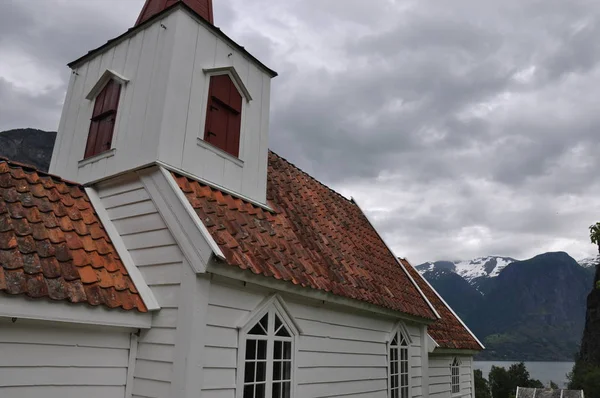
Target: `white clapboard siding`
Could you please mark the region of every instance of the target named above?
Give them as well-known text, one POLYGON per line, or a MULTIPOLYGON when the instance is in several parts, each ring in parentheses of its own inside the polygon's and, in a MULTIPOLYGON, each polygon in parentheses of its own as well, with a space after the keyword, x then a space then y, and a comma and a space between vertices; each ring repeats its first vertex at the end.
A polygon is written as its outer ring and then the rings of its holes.
POLYGON ((445 356, 431 356, 429 359, 429 386, 430 397, 435 398, 449 398, 452 396, 470 397, 472 390, 472 357, 468 356, 460 356, 458 357, 461 362, 460 373, 460 383, 461 389, 460 394, 451 394, 451 370, 450 366, 455 356, 445 356))
POLYGON ((0 329, 0 397, 50 398, 83 396, 87 397, 124 398, 127 376, 130 341, 130 332, 105 329, 97 330, 82 328, 54 327, 17 323, 3 323, 0 329))
POLYGON ((451 395, 451 374, 450 365, 452 362, 452 357, 448 356, 431 356, 429 359, 429 394, 430 398, 449 398, 451 395))
POLYGON ((182 268, 187 265, 183 263, 183 255, 147 192, 137 178, 122 179, 110 185, 99 187, 99 195, 136 266, 137 266, 161 307, 160 311, 153 314, 151 329, 142 331, 139 338, 136 364, 134 373, 133 396, 164 398, 168 397, 173 377, 173 363, 175 356, 176 335, 181 294, 182 268))
MULTIPOLYGON (((286 306, 302 331, 302 335, 297 338, 295 363, 296 371, 297 397, 331 397, 343 395, 361 397, 386 397, 388 379, 387 340, 395 324, 394 320, 347 311, 337 308, 312 305, 302 300, 283 297, 286 306)), ((207 348, 204 360, 204 389, 212 396, 234 397, 235 391, 239 336, 237 327, 246 320, 251 312, 267 297, 268 293, 257 288, 245 287, 240 283, 227 284, 214 280, 211 286, 205 340, 207 348)), ((419 326, 406 324, 413 343, 409 351, 411 359, 411 376, 412 396, 416 398, 422 396, 421 375, 421 341, 419 326)))

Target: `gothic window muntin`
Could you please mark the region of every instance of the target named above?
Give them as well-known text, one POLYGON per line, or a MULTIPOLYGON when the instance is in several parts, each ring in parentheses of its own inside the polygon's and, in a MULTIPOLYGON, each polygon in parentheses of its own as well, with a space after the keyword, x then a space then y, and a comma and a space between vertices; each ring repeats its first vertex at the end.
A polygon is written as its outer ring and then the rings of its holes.
POLYGON ((293 323, 280 304, 280 299, 276 298, 265 307, 261 308, 240 331, 240 353, 238 365, 238 392, 237 397, 244 398, 292 398, 294 394, 295 338, 298 332, 293 323))
POLYGON ((410 338, 403 325, 398 325, 392 333, 388 346, 388 388, 389 392, 388 396, 391 398, 410 398, 410 372, 409 349, 411 342, 410 338))

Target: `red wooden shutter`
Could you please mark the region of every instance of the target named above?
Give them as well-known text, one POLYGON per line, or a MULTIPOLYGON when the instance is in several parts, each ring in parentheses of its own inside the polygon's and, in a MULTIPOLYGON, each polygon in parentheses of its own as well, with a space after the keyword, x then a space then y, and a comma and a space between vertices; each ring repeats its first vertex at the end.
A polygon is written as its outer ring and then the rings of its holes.
POLYGON ((228 75, 211 76, 210 82, 205 135, 204 140, 234 156, 239 156, 239 150, 241 123, 242 97, 231 79, 228 75))
POLYGON ((110 149, 112 144, 112 139, 120 95, 121 86, 112 79, 98 95, 95 100, 94 108, 91 121, 84 158, 87 158, 101 153, 110 149))

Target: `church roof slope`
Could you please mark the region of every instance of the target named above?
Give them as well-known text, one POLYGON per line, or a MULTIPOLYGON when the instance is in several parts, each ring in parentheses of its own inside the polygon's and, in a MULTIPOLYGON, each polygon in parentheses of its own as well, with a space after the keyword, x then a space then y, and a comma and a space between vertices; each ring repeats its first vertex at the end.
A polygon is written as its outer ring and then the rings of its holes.
POLYGON ((371 225, 358 206, 319 182, 274 153, 269 152, 267 192, 268 205, 276 211, 270 212, 184 176, 173 174, 178 184, 224 254, 228 264, 259 274, 305 287, 321 290, 430 320, 437 319, 429 304, 371 225))
POLYGON ((445 303, 424 279, 418 271, 405 259, 401 259, 402 263, 428 299, 433 305, 441 318, 432 324, 428 326, 428 333, 436 342, 440 348, 451 349, 483 350, 483 348, 474 336, 445 303))
POLYGON ((91 204, 82 186, 39 171, 31 167, 0 159, 0 293, 10 295, 23 295, 33 299, 47 299, 145 312, 147 309, 91 204))

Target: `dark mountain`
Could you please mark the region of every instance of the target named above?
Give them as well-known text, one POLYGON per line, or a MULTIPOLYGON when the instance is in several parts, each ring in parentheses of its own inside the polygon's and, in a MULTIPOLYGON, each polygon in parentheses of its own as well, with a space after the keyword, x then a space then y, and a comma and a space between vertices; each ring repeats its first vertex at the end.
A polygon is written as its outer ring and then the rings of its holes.
POLYGON ((513 263, 506 267, 495 280, 493 288, 485 297, 480 308, 467 317, 466 322, 487 347, 481 358, 531 360, 571 360, 577 351, 584 326, 586 295, 592 282, 590 274, 565 252, 541 254, 529 260, 513 263))
POLYGON ((16 161, 32 165, 41 170, 47 171, 49 167, 56 136, 56 132, 50 132, 34 129, 17 129, 0 132, 0 156, 16 161))
POLYGON ((492 256, 487 256, 465 261, 440 261, 424 263, 416 266, 417 270, 422 273, 435 270, 447 270, 456 273, 468 282, 479 291, 484 294, 488 292, 491 284, 490 279, 497 277, 502 270, 508 265, 518 260, 509 257, 492 256))
POLYGON ((447 269, 435 269, 437 270, 428 271, 423 274, 424 276, 434 288, 460 317, 464 319, 474 311, 479 308, 483 300, 483 296, 463 278, 457 274, 447 269))
POLYGON ((452 273, 447 266, 437 267, 435 263, 424 263, 434 270, 423 272, 424 276, 463 319, 471 329, 486 346, 487 350, 480 354, 479 359, 503 360, 571 360, 578 347, 584 326, 586 297, 593 280, 593 274, 564 252, 543 254, 525 261, 515 261, 505 266, 498 272, 472 278, 468 280, 455 273, 459 270, 466 275, 481 274, 483 261, 476 260, 450 263, 457 265, 452 273), (465 265, 472 263, 475 270, 470 272, 465 265), (474 289, 479 296, 473 294, 474 289))

